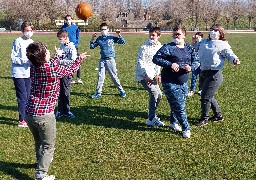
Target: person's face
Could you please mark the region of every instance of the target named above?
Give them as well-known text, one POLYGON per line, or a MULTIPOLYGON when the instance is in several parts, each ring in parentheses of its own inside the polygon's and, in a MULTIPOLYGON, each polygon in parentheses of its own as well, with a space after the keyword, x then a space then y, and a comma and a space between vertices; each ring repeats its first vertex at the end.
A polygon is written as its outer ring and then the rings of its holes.
POLYGON ((31 26, 28 26, 24 28, 23 33, 28 32, 33 32, 33 31, 31 26))
POLYGON ((159 36, 158 36, 156 32, 149 32, 149 39, 155 41, 159 39, 161 37, 159 36))
POLYGON ((181 31, 183 30, 180 29, 176 31, 173 31, 173 39, 181 39, 179 40, 184 39, 185 39, 185 33, 181 31))
POLYGON ((211 28, 210 33, 210 38, 213 40, 219 40, 220 36, 220 32, 218 28, 213 28, 215 27, 211 28))
POLYGON ((58 39, 61 44, 65 44, 69 42, 69 41, 68 37, 58 37, 58 39))
POLYGON ((67 16, 65 20, 66 22, 69 26, 70 26, 72 22, 72 19, 69 15, 68 18, 67 16))
POLYGON ((101 27, 100 31, 101 29, 101 33, 103 36, 107 36, 107 35, 109 31, 108 27, 106 26, 105 26, 101 27))

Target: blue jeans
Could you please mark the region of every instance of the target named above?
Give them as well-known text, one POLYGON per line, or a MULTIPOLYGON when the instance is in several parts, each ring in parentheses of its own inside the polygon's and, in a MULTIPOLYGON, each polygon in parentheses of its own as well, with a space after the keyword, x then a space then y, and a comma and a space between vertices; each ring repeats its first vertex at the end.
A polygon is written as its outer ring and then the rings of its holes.
POLYGON ((53 114, 46 114, 48 115, 39 116, 33 117, 35 116, 30 116, 26 115, 25 119, 34 138, 35 144, 35 150, 37 161, 36 173, 35 174, 38 179, 46 176, 51 162, 54 154, 56 138, 56 122, 55 115, 53 114))
POLYGON ((24 120, 25 116, 25 111, 26 103, 30 95, 31 83, 31 79, 29 78, 13 78, 15 88, 16 92, 16 96, 17 98, 18 104, 19 120, 24 120))
POLYGON ((188 89, 187 83, 182 84, 166 83, 162 83, 163 90, 166 96, 171 109, 170 114, 170 124, 175 124, 179 122, 182 127, 182 129, 183 131, 188 130, 190 130, 190 126, 188 122, 188 118, 187 117, 185 104, 186 100, 186 97, 188 89))
MULTIPOLYGON (((196 87, 196 85, 197 77, 200 76, 200 75, 201 70, 199 66, 198 68, 193 71, 192 72, 191 83, 190 87, 190 91, 195 91, 196 87)), ((199 88, 199 92, 201 89, 201 84, 199 81, 199 87, 198 85, 199 88)))
POLYGON ((210 109, 212 109, 215 116, 219 116, 222 115, 221 112, 220 108, 214 96, 221 84, 223 80, 223 75, 221 70, 208 70, 206 71, 202 71, 201 76, 202 87, 201 100, 201 119, 208 119, 209 117, 209 113, 210 109))

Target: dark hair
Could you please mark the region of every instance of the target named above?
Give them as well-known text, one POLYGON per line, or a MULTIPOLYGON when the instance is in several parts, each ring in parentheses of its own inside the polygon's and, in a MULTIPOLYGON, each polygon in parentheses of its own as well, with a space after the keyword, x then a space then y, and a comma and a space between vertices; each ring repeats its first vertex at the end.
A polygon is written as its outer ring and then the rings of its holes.
POLYGON ((24 29, 29 26, 31 26, 32 30, 34 27, 30 21, 24 21, 21 26, 21 31, 24 32, 24 29))
POLYGON ((186 31, 185 27, 179 24, 177 26, 176 24, 173 28, 173 31, 176 31, 181 30, 186 36, 186 31))
POLYGON ((65 37, 63 38, 68 37, 68 34, 66 30, 61 29, 61 31, 60 29, 57 33, 57 37, 60 38, 65 37))
POLYGON ((153 32, 157 33, 158 36, 162 35, 161 34, 160 28, 158 27, 151 27, 149 30, 149 32, 153 33, 153 32))
POLYGON ((203 37, 203 33, 201 32, 196 32, 195 35, 201 36, 202 39, 203 37))
POLYGON ((209 29, 212 30, 218 30, 220 34, 219 40, 226 41, 227 40, 224 32, 224 27, 220 24, 216 24, 214 25, 209 29))
POLYGON ((26 53, 27 57, 34 66, 39 67, 43 64, 45 63, 45 59, 47 47, 43 44, 40 42, 33 42, 35 43, 31 43, 26 49, 26 53))
POLYGON ((71 14, 70 16, 69 14, 64 17, 64 18, 66 21, 68 17, 71 17, 72 20, 71 14))
POLYGON ((104 27, 104 26, 108 27, 108 24, 106 23, 102 23, 100 26, 100 28, 104 27))

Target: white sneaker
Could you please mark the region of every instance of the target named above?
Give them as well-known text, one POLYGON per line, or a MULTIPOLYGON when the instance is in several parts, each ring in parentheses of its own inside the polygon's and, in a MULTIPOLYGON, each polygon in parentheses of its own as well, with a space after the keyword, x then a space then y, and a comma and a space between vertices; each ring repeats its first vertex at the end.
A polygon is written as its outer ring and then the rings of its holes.
POLYGON ((198 95, 201 95, 202 90, 200 90, 199 92, 198 90, 198 95))
POLYGON ((149 126, 165 126, 165 125, 161 120, 160 122, 160 118, 156 117, 154 117, 151 122, 149 119, 147 119, 146 124, 149 126))
POLYGON ((82 80, 80 79, 78 79, 77 83, 79 84, 83 84, 82 80))
MULTIPOLYGON (((53 175, 49 175, 51 176, 46 175, 43 179, 40 178, 42 180, 54 180, 55 178, 55 176, 53 175)), ((36 179, 37 180, 38 180, 38 178, 36 179)))
POLYGON ((170 124, 170 128, 176 131, 181 132, 182 130, 182 129, 177 123, 175 124, 170 124))
POLYGON ((189 91, 187 96, 189 96, 189 97, 194 95, 194 91, 189 91))
POLYGON ((190 138, 191 137, 191 133, 190 130, 185 130, 187 131, 183 131, 183 138, 190 138))
POLYGON ((77 81, 73 80, 72 79, 71 84, 76 84, 76 82, 77 81))

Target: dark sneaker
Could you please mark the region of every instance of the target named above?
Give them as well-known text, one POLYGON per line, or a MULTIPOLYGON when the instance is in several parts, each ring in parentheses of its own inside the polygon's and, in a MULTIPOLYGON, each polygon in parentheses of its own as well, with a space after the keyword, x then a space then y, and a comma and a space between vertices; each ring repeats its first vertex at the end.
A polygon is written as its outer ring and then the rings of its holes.
POLYGON ((70 118, 75 118, 75 115, 70 111, 65 115, 70 118))
POLYGON ((200 127, 208 124, 208 119, 204 119, 200 121, 195 125, 198 126, 200 127))
POLYGON ((57 119, 59 119, 64 116, 64 114, 58 111, 57 110, 55 117, 57 119))
POLYGON ((126 97, 126 92, 124 91, 122 91, 119 93, 120 97, 124 97, 122 98, 126 97))
POLYGON ((214 122, 220 122, 224 121, 224 117, 221 115, 219 116, 214 116, 211 118, 209 119, 212 120, 214 122))

